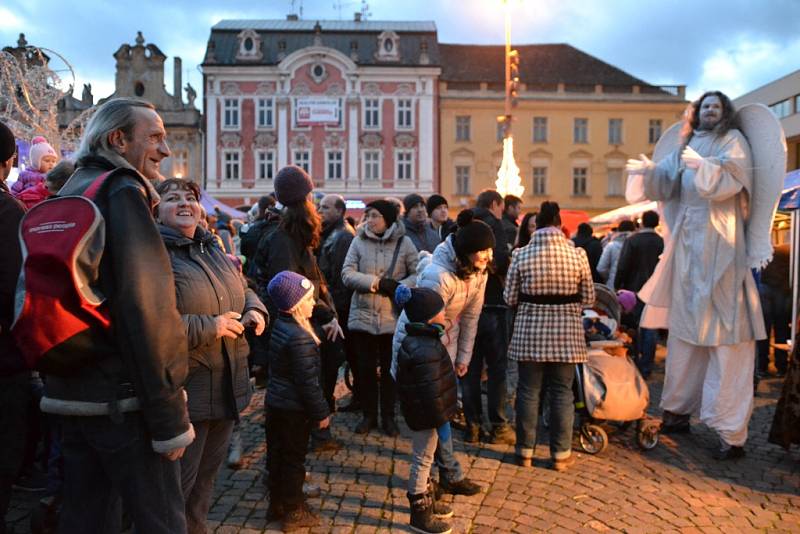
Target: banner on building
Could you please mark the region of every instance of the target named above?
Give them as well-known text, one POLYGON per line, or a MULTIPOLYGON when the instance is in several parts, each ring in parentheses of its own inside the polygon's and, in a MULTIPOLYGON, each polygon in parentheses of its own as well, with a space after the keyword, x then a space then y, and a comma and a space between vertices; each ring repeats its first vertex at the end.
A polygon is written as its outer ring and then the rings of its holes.
POLYGON ((340 119, 340 99, 336 98, 304 97, 298 97, 295 101, 295 121, 297 125, 304 125, 324 123, 339 123, 340 119))

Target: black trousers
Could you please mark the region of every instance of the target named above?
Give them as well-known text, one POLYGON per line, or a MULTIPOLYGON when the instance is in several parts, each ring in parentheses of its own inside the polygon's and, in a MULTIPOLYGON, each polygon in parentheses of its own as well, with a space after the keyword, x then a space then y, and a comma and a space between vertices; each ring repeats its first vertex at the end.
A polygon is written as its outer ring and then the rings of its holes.
POLYGON ((0 442, 0 534, 6 531, 4 518, 9 506, 13 484, 19 473, 23 463, 28 428, 28 407, 31 396, 30 389, 30 372, 24 372, 16 375, 0 378, 0 424, 4 437, 0 442))
POLYGON ((396 387, 390 371, 392 356, 392 334, 375 335, 357 331, 350 331, 358 352, 359 369, 358 378, 360 383, 359 390, 364 415, 368 417, 377 418, 378 412, 378 403, 380 398, 381 417, 394 417, 395 413, 396 387), (375 368, 379 365, 380 369, 380 377, 379 379, 375 368))
POLYGON ((304 463, 308 444, 309 432, 311 423, 303 412, 283 409, 267 406, 267 420, 266 427, 267 449, 268 485, 270 493, 270 504, 273 508, 277 505, 282 505, 285 509, 290 510, 299 506, 304 502, 303 485, 305 478, 305 467, 304 463))

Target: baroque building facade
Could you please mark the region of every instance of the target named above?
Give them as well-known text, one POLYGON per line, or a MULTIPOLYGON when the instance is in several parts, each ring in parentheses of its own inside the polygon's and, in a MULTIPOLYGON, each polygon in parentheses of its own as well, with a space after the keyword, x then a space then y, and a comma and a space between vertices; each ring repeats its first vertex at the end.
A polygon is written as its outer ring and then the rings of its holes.
MULTIPOLYGON (((625 205, 625 161, 641 153, 652 154, 655 143, 663 131, 680 119, 687 104, 684 86, 662 87, 654 86, 567 44, 518 45, 520 80, 516 106, 513 110, 514 153, 525 190, 523 201, 525 208, 533 210, 544 200, 557 201, 562 208, 582 210, 594 214, 625 205)), ((502 157, 502 125, 497 118, 504 114, 504 46, 439 44, 442 72, 439 81, 441 192, 453 206, 467 206, 482 189, 493 187, 502 157)))
POLYGON ((433 22, 307 21, 290 16, 287 20, 225 20, 213 26, 202 67, 204 80, 205 150, 205 190, 229 204, 254 202, 258 197, 273 190, 272 181, 278 169, 290 163, 307 169, 319 189, 359 200, 417 192, 426 196, 438 190, 437 130, 438 126, 437 84, 440 73, 436 27, 433 22))

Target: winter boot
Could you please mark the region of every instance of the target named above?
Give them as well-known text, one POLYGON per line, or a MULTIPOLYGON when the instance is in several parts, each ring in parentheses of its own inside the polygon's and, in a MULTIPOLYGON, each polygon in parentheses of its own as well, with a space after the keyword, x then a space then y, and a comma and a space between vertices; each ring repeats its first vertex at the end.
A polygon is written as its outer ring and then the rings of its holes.
POLYGON ((314 527, 319 525, 319 517, 308 508, 304 502, 297 505, 285 508, 282 524, 282 530, 286 533, 300 529, 314 527))
POLYGON ((435 518, 432 513, 433 505, 433 499, 427 491, 426 493, 413 495, 407 493, 410 509, 410 526, 413 531, 425 534, 448 534, 453 530, 447 522, 435 518))
POLYGON ((428 486, 427 490, 432 499, 433 503, 432 514, 439 519, 448 519, 454 516, 452 508, 445 503, 440 501, 441 493, 436 482, 429 478, 428 481, 428 486))

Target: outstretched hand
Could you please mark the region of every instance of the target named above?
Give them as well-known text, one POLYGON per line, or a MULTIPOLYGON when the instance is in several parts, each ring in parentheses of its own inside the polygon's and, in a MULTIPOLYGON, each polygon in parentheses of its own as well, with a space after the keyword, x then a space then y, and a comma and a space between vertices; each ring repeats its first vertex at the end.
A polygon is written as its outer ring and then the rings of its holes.
POLYGON ((626 171, 630 174, 644 174, 649 166, 654 162, 644 154, 640 154, 638 159, 634 158, 628 159, 626 166, 626 171))

